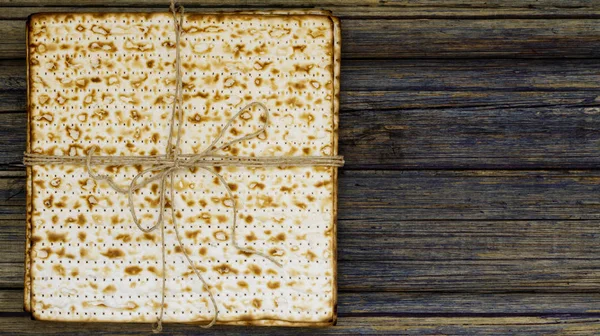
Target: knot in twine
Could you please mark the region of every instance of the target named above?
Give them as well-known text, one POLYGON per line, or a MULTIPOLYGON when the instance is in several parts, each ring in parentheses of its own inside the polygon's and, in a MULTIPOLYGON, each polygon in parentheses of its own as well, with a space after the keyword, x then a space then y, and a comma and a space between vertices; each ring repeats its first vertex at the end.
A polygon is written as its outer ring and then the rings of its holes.
POLYGON ((24 165, 43 165, 60 163, 65 164, 84 165, 90 177, 97 181, 106 181, 116 192, 127 195, 130 213, 138 229, 146 233, 160 229, 162 258, 162 295, 159 316, 153 326, 153 332, 157 333, 162 331, 166 285, 166 267, 164 223, 164 216, 166 200, 166 185, 169 180, 171 218, 178 244, 187 261, 209 295, 214 309, 212 321, 200 327, 209 328, 217 321, 219 312, 215 298, 209 286, 194 264, 183 245, 176 222, 175 207, 174 174, 181 170, 196 168, 202 169, 215 176, 226 191, 233 212, 231 234, 231 244, 238 250, 245 253, 258 255, 281 267, 280 263, 267 254, 240 246, 236 241, 237 205, 232 191, 223 176, 212 168, 225 165, 251 167, 319 166, 342 167, 344 163, 342 156, 257 157, 217 155, 218 151, 237 143, 257 137, 265 132, 269 122, 269 110, 263 103, 253 102, 240 109, 225 125, 210 145, 200 154, 180 154, 181 130, 183 123, 183 113, 181 113, 182 95, 182 85, 180 43, 184 14, 184 6, 175 6, 175 1, 171 0, 170 10, 173 15, 176 41, 176 78, 175 99, 172 109, 169 136, 166 149, 166 155, 154 156, 93 156, 100 147, 93 145, 85 157, 53 155, 47 155, 25 152, 24 165), (133 196, 134 192, 155 181, 159 181, 160 212, 157 221, 149 228, 143 227, 137 217, 133 196), (260 119, 262 123, 257 131, 228 142, 219 143, 236 118, 246 111, 257 106, 265 112, 260 119), (151 165, 152 167, 138 173, 127 187, 120 186, 110 176, 93 173, 92 165, 151 165), (152 172, 159 172, 151 177, 140 180, 143 176, 152 172), (173 144, 173 133, 175 133, 175 143, 173 144))

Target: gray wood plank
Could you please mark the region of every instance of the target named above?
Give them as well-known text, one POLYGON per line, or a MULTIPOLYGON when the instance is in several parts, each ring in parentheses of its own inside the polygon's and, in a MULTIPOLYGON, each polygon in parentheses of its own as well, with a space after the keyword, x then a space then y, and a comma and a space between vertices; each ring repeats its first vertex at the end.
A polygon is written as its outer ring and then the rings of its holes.
MULTIPOLYGON (((339 286, 342 291, 514 291, 531 290, 556 292, 571 291, 597 291, 600 287, 600 263, 597 244, 600 202, 596 196, 600 190, 599 171, 341 171, 339 182, 339 286)), ((22 246, 12 243, 12 239, 23 235, 24 227, 21 217, 24 210, 24 179, 11 173, 9 177, 0 179, 0 212, 15 220, 2 239, 12 249, 20 253, 7 254, 7 258, 14 258, 15 263, 7 262, 7 267, 0 267, 0 286, 19 288, 22 284, 22 246)))
MULTIPOLYGON (((600 302, 600 294, 596 293, 439 293, 435 292, 413 293, 389 292, 341 292, 338 296, 338 316, 342 319, 349 317, 384 315, 409 316, 455 315, 460 316, 518 316, 574 314, 585 315, 593 315, 598 313, 597 309, 600 302)), ((0 313, 21 313, 25 315, 22 304, 23 300, 23 291, 19 289, 2 289, 0 293, 0 313)))
MULTIPOLYGON (((475 221, 393 222, 371 219, 367 220, 339 220, 338 225, 338 248, 339 260, 407 260, 432 260, 463 259, 486 260, 504 259, 517 261, 525 258, 534 259, 543 259, 596 258, 600 251, 598 244, 598 221, 475 221)), ((0 243, 7 248, 2 258, 3 262, 23 262, 25 232, 24 220, 12 220, 1 223, 3 231, 0 235, 0 243)))
MULTIPOLYGON (((188 2, 182 2, 188 12, 207 11, 221 11, 225 12, 243 9, 251 9, 264 10, 283 7, 288 8, 317 8, 331 11, 337 16, 343 19, 386 18, 422 18, 427 19, 436 18, 463 19, 486 18, 549 18, 553 19, 576 18, 600 18, 600 6, 596 3, 588 1, 578 1, 565 6, 564 1, 551 0, 547 1, 506 1, 502 2, 472 1, 472 3, 448 1, 441 2, 437 1, 398 1, 389 2, 367 1, 259 1, 254 3, 246 1, 242 3, 216 1, 188 2)), ((145 4, 137 1, 133 3, 124 2, 92 1, 88 4, 83 1, 79 2, 32 3, 34 2, 6 3, 11 7, 5 7, 0 13, 0 19, 25 19, 31 14, 45 11, 62 12, 151 12, 165 11, 166 6, 164 1, 160 1, 153 4, 145 4), (20 5, 28 5, 28 7, 14 7, 20 5)))
MULTIPOLYGON (((530 98, 534 99, 535 93, 596 91, 600 83, 600 59, 568 60, 512 60, 502 59, 446 60, 413 59, 411 60, 348 60, 342 62, 341 77, 342 92, 398 92, 456 92, 457 96, 452 101, 455 105, 463 101, 468 102, 483 93, 513 92, 522 94, 529 93, 530 98), (466 93, 473 92, 470 96, 466 93)), ((24 60, 1 60, 0 65, 0 92, 17 91, 24 92, 26 88, 26 64, 24 60)), ((436 99, 445 98, 430 94, 429 98, 436 99)), ((426 97, 424 93, 420 101, 423 105, 426 97)), ((494 99, 487 99, 489 104, 493 103, 494 99)), ((600 95, 593 96, 599 100, 600 95)))
MULTIPOLYGON (((434 17, 442 15, 482 16, 529 15, 589 15, 600 7, 597 2, 584 0, 571 0, 568 4, 560 0, 525 0, 521 1, 513 0, 508 1, 504 0, 451 0, 447 1, 425 0, 399 0, 389 1, 367 0, 254 0, 232 1, 209 0, 200 2, 185 1, 181 3, 188 8, 211 8, 215 7, 234 8, 279 7, 324 7, 338 9, 343 8, 352 8, 354 12, 366 15, 373 10, 384 15, 391 12, 398 16, 415 15, 434 17)), ((99 9, 109 6, 115 6, 122 9, 160 9, 165 7, 165 0, 127 0, 123 1, 113 0, 83 0, 75 2, 63 0, 22 0, 17 2, 12 0, 1 0, 0 4, 7 6, 49 6, 54 7, 61 6, 70 8, 103 6, 99 9)))
MULTIPOLYGON (((530 291, 554 293, 567 292, 592 292, 597 293, 600 289, 600 261, 587 259, 550 259, 546 260, 536 259, 508 260, 451 260, 415 261, 398 260, 384 261, 338 261, 338 287, 340 291, 366 292, 371 291, 430 292, 465 292, 469 293, 486 292, 498 293, 530 291)), ((22 263, 0 263, 0 288, 23 288, 23 279, 24 269, 22 263)))
MULTIPOLYGON (((347 169, 520 169, 537 168, 588 169, 597 167, 600 162, 600 133, 596 132, 600 121, 600 98, 596 89, 600 83, 600 60, 526 61, 492 60, 436 61, 415 60, 379 62, 375 65, 368 61, 349 61, 344 63, 342 70, 342 88, 340 122, 340 153, 346 157, 347 169)), ((0 165, 4 169, 17 168, 24 149, 25 131, 25 67, 22 61, 0 61, 0 97, 7 97, 0 102, 0 110, 14 113, 0 113, 0 165)))
MULTIPOLYGON (((386 19, 367 18, 363 19, 344 19, 342 23, 343 59, 368 58, 499 58, 591 58, 600 56, 600 27, 597 23, 597 19, 584 18, 568 19, 537 19, 533 18, 496 20, 488 18, 469 20, 437 19, 386 19)), ((0 42, 0 59, 17 58, 25 58, 25 20, 0 20, 0 34, 4 37, 0 42)))
MULTIPOLYGON (((429 90, 425 89, 416 91, 402 90, 391 91, 345 90, 340 93, 342 116, 348 111, 378 111, 382 113, 399 113, 403 110, 410 109, 421 109, 426 110, 433 109, 468 108, 489 109, 542 107, 563 108, 577 107, 587 114, 593 114, 600 103, 597 90, 591 89, 579 89, 575 91, 558 88, 552 91, 539 91, 535 89, 524 91, 511 91, 493 90, 489 91, 447 90, 441 91, 429 90)), ((26 112, 26 93, 24 89, 16 89, 7 91, 0 91, 0 113, 11 112, 26 112)), ((348 82, 351 77, 345 77, 348 82)))
MULTIPOLYGON (((348 261, 357 260, 436 260, 442 262, 449 259, 460 260, 511 260, 518 262, 523 259, 595 259, 600 253, 598 226, 600 221, 596 220, 586 221, 426 221, 392 221, 380 218, 350 220, 340 219, 338 223, 338 260, 348 261)), ((25 228, 24 218, 19 220, 1 220, 0 244, 6 248, 1 260, 5 262, 23 263, 25 228)))
MULTIPOLYGON (((596 259, 600 253, 598 225, 600 220, 578 221, 516 221, 512 220, 490 221, 393 221, 381 215, 374 218, 349 220, 345 219, 338 220, 338 260, 344 261, 363 260, 404 260, 443 261, 448 259, 459 260, 511 260, 518 262, 523 259, 596 259)), ((23 263, 24 255, 25 228, 24 219, 5 219, 0 215, 0 245, 5 247, 2 257, 3 262, 23 263)))
MULTIPOLYGON (((600 191, 599 171, 431 171, 427 170, 405 171, 354 171, 342 170, 339 175, 338 218, 342 220, 366 220, 376 218, 385 219, 389 221, 423 221, 456 220, 470 221, 543 220, 600 220, 600 200, 596 197, 600 191)), ((25 199, 24 177, 13 177, 0 178, 0 214, 24 214, 25 199)))
MULTIPOLYGON (((534 336, 555 334, 566 335, 591 335, 600 332, 600 318, 574 315, 573 316, 529 317, 433 317, 424 318, 414 317, 351 317, 339 319, 337 326, 333 327, 316 329, 310 328, 276 328, 276 330, 266 330, 260 327, 246 327, 216 326, 210 329, 205 330, 193 325, 173 324, 164 324, 164 332, 174 335, 190 335, 200 333, 204 335, 221 335, 225 332, 229 335, 263 335, 268 332, 275 332, 279 335, 340 335, 483 335, 496 335, 521 334, 534 336)), ((96 335, 137 335, 150 332, 151 328, 149 324, 97 323, 69 323, 32 321, 27 317, 7 317, 0 319, 0 328, 11 335, 31 335, 35 334, 50 335, 75 335, 92 333, 96 335)))

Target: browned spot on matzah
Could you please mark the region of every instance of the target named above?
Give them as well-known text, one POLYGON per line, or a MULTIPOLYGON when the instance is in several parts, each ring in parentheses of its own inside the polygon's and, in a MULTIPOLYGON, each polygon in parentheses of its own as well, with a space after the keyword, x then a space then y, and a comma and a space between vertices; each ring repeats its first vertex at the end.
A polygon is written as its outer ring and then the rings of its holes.
POLYGON ((276 289, 280 287, 280 282, 276 281, 269 281, 267 284, 267 286, 271 289, 276 289))
POLYGON ((226 231, 219 230, 215 232, 214 233, 213 235, 217 240, 224 241, 228 240, 228 235, 224 232, 226 231))
POLYGON ((227 274, 231 273, 238 274, 238 270, 226 264, 220 264, 222 265, 214 266, 213 269, 214 270, 223 275, 223 274, 227 274))
POLYGON ((111 294, 116 292, 117 290, 117 288, 113 285, 112 284, 105 287, 102 292, 106 294, 111 294))
POLYGON ((258 239, 254 232, 249 233, 251 234, 245 236, 246 240, 249 242, 250 242, 254 241, 258 239))
POLYGON ((196 239, 196 238, 201 232, 201 230, 195 230, 193 231, 186 231, 185 234, 186 237, 192 239, 196 239))
POLYGON ((250 270, 253 274, 258 275, 260 275, 262 272, 262 270, 258 265, 252 264, 248 266, 248 270, 250 270))
POLYGON ((283 250, 276 248, 272 248, 269 250, 269 254, 272 256, 283 256, 285 254, 283 250))
POLYGON ((201 247, 199 250, 199 254, 204 256, 204 254, 205 256, 207 252, 207 248, 205 247, 201 247))
POLYGON ((105 252, 101 254, 109 258, 120 258, 125 256, 125 253, 121 250, 117 248, 110 248, 105 252))
POLYGON ((249 184, 249 188, 252 189, 259 189, 264 190, 265 186, 263 183, 257 182, 252 182, 249 184))
POLYGON ((53 202, 54 198, 53 195, 50 195, 49 197, 43 200, 43 203, 45 207, 50 208, 53 206, 53 202))
POLYGON ((138 266, 134 266, 129 266, 125 268, 125 273, 129 274, 130 275, 135 275, 139 274, 142 270, 143 269, 138 266))
POLYGON ((117 241, 118 240, 121 240, 126 243, 130 241, 131 241, 131 236, 128 234, 120 234, 116 236, 117 241))
POLYGON ((58 264, 59 265, 54 265, 53 268, 54 271, 61 276, 63 276, 64 277, 66 273, 65 269, 62 265, 58 264))
POLYGON ((48 241, 53 242, 67 242, 67 233, 57 233, 49 232, 47 233, 48 241))
POLYGON ((317 255, 310 251, 307 251, 305 254, 305 255, 309 260, 313 261, 317 259, 317 255))
POLYGON ((160 274, 156 268, 157 267, 151 266, 150 266, 146 269, 149 269, 147 270, 157 275, 161 275, 160 274))
POLYGON ((81 226, 86 224, 86 219, 84 215, 83 214, 79 214, 76 218, 70 217, 66 219, 66 222, 69 223, 75 223, 81 226))

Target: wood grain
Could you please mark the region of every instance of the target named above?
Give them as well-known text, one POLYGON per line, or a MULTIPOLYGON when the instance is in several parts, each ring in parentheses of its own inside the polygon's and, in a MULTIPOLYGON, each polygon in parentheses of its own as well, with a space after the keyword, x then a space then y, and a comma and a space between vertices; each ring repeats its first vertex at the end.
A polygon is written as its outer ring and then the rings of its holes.
MULTIPOLYGON (((573 259, 596 258, 600 252, 598 228, 599 220, 547 221, 531 220, 469 221, 440 220, 434 221, 394 221, 381 215, 365 219, 340 219, 338 223, 338 260, 350 262, 354 260, 434 260, 442 262, 446 260, 500 260, 504 262, 508 260, 520 261, 524 259, 573 259)), ((21 264, 23 262, 25 233, 23 227, 24 218, 19 219, 3 219, 0 223, 0 244, 6 248, 1 261, 21 264)))
MULTIPOLYGON (((238 0, 232 1, 208 0, 200 2, 183 1, 189 11, 315 7, 329 9, 342 18, 343 50, 340 131, 340 151, 348 162, 340 173, 338 237, 339 281, 339 324, 333 328, 317 330, 320 335, 372 334, 409 335, 600 335, 600 265, 599 256, 600 190, 600 93, 600 2, 583 0, 388 0, 238 0)), ((136 335, 149 332, 149 325, 41 323, 22 313, 24 233, 24 171, 19 162, 24 149, 26 97, 24 24, 28 14, 45 11, 63 12, 166 11, 166 0, 0 0, 0 153, 0 332, 13 335, 118 334, 136 335)), ((313 335, 314 329, 218 327, 201 333, 257 335, 313 335)), ((167 325, 165 330, 178 336, 201 332, 196 326, 167 325)))
MULTIPOLYGON (((600 266, 596 259, 600 202, 596 197, 600 189, 598 172, 592 171, 342 171, 339 180, 339 289, 346 291, 485 291, 504 292, 529 290, 559 292, 576 290, 593 291, 600 289, 600 266)), ((14 176, 16 172, 0 180, 0 212, 15 221, 4 220, 1 239, 16 253, 7 253, 5 261, 22 268, 22 242, 11 243, 13 236, 19 236, 20 215, 24 208, 23 177, 14 176)), ((0 286, 15 288, 23 285, 20 277, 14 277, 14 268, 5 273, 0 270, 0 286)))
MULTIPOLYGON (((580 18, 555 20, 545 19, 487 19, 465 20, 441 19, 378 19, 367 18, 359 20, 347 19, 342 20, 343 59, 371 58, 491 58, 498 57, 521 58, 592 58, 600 56, 600 29, 595 19, 580 18)), ((25 58, 25 20, 0 20, 0 59, 25 58)))
MULTIPOLYGON (((418 317, 452 315, 478 317, 515 317, 521 315, 551 315, 572 314, 592 316, 598 315, 598 306, 600 302, 600 295, 592 293, 539 293, 535 294, 527 293, 433 293, 429 292, 417 293, 385 292, 342 292, 339 296, 338 313, 341 318, 347 318, 369 316, 391 316, 418 317)), ((22 310, 23 291, 19 289, 2 289, 0 293, 0 314, 7 313, 26 315, 22 310)))
MULTIPOLYGON (((538 60, 463 60, 459 62, 448 60, 379 61, 375 66, 369 61, 349 61, 344 63, 342 71, 340 150, 347 160, 346 169, 544 169, 552 168, 571 169, 596 168, 600 162, 600 157, 597 153, 600 145, 600 135, 597 131, 600 121, 600 94, 594 89, 600 85, 600 60, 564 60, 560 61, 538 60)), ((0 113, 0 163, 6 169, 18 169, 24 146, 25 132, 25 66, 23 61, 1 61, 0 66, 0 98, 0 110, 10 113, 0 113)))
MULTIPOLYGON (((404 19, 408 18, 437 19, 530 18, 556 19, 573 18, 600 18, 600 6, 596 3, 588 1, 570 1, 568 5, 561 1, 506 1, 494 2, 480 1, 442 2, 436 1, 428 2, 398 1, 388 2, 368 1, 263 1, 255 3, 247 2, 243 4, 232 6, 227 6, 220 1, 184 2, 187 11, 192 12, 211 10, 224 12, 238 10, 242 8, 262 9, 285 8, 318 8, 332 11, 337 16, 343 19, 362 19, 366 18, 385 19, 404 19)), ((6 8, 0 12, 0 19, 26 19, 30 14, 47 11, 63 12, 153 12, 165 10, 164 2, 160 1, 153 4, 137 1, 132 3, 116 1, 109 3, 101 1, 77 2, 80 7, 70 7, 74 4, 61 2, 25 2, 13 3, 9 1, 6 8)))
MULTIPOLYGON (((277 335, 313 335, 317 332, 321 335, 477 335, 505 335, 509 334, 540 335, 558 334, 563 335, 588 335, 597 334, 600 330, 599 319, 595 317, 581 316, 526 317, 429 317, 425 318, 415 317, 351 317, 340 319, 336 327, 321 329, 291 328, 276 328, 277 335)), ((36 321, 32 321, 27 317, 5 317, 0 320, 0 326, 3 330, 12 335, 29 335, 33 334, 54 335, 78 334, 113 335, 137 335, 149 332, 150 328, 147 324, 97 323, 52 323, 36 321)), ((264 328, 256 327, 236 327, 216 326, 208 330, 204 330, 192 325, 176 325, 166 324, 165 327, 171 335, 189 335, 201 332, 205 335, 221 335, 225 332, 229 335, 264 335, 264 328)))
MULTIPOLYGON (((404 221, 436 221, 443 220, 484 221, 533 220, 559 221, 574 220, 600 220, 600 200, 597 196, 600 192, 600 173, 583 171, 435 171, 424 170, 408 171, 344 171, 339 173, 339 220, 363 220, 379 218, 395 222, 404 221)), ((12 177, 0 178, 0 197, 3 201, 0 210, 0 214, 22 214, 25 204, 24 177, 12 177)))
MULTIPOLYGON (((600 6, 597 2, 582 0, 572 0, 567 3, 560 0, 526 0, 522 1, 512 0, 496 0, 492 1, 478 0, 453 0, 447 1, 425 0, 399 0, 389 1, 367 0, 276 0, 228 1, 210 0, 199 2, 184 1, 184 5, 189 9, 220 8, 224 9, 247 8, 301 8, 314 7, 331 9, 353 17, 362 17, 376 15, 387 17, 412 17, 417 16, 426 18, 447 17, 485 17, 489 16, 503 18, 514 16, 556 17, 583 16, 590 16, 596 14, 600 6)), ((132 10, 164 10, 165 4, 162 0, 144 0, 140 1, 132 0, 121 1, 115 0, 85 0, 74 2, 63 0, 22 0, 17 2, 13 0, 1 0, 0 5, 9 6, 1 15, 11 15, 10 18, 15 18, 14 14, 6 14, 11 12, 28 14, 20 14, 21 18, 28 15, 34 10, 39 13, 45 6, 62 11, 66 10, 75 11, 89 9, 90 12, 99 11, 132 10)))
MULTIPOLYGON (((427 292, 446 293, 450 292, 481 293, 533 292, 558 293, 586 292, 597 293, 600 289, 599 281, 600 271, 597 259, 554 259, 462 260, 449 259, 428 261, 416 260, 358 261, 346 261, 342 260, 338 262, 338 291, 368 292, 373 291, 400 292, 427 292)), ((23 288, 23 263, 0 263, 0 288, 23 288)))

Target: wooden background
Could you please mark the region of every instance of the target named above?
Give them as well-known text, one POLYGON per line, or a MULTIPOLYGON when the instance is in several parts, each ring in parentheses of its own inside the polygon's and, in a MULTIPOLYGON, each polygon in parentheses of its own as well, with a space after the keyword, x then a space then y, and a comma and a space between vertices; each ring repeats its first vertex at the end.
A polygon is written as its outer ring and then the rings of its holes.
MULTIPOLYGON (((204 1, 196 3, 184 2, 189 11, 208 9, 317 7, 329 9, 342 18, 343 45, 340 152, 348 159, 339 180, 339 321, 336 327, 321 329, 215 327, 207 331, 184 325, 166 325, 166 331, 178 334, 385 334, 436 335, 455 334, 600 335, 600 131, 600 1, 524 0, 397 0, 290 0, 204 1)), ((150 331, 150 325, 44 323, 32 320, 22 311, 25 220, 25 170, 19 162, 26 144, 25 21, 28 14, 44 11, 164 11, 168 0, 0 0, 0 104, 0 333, 62 335, 96 332, 136 335, 150 331)))

